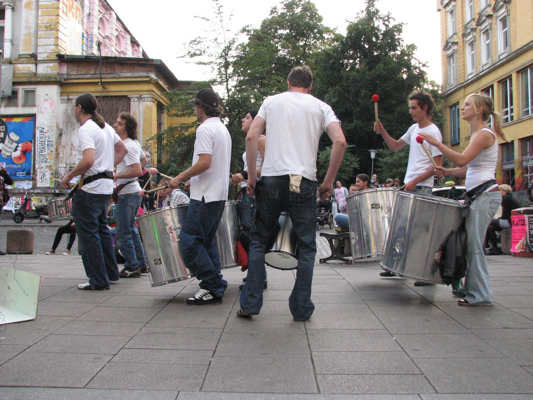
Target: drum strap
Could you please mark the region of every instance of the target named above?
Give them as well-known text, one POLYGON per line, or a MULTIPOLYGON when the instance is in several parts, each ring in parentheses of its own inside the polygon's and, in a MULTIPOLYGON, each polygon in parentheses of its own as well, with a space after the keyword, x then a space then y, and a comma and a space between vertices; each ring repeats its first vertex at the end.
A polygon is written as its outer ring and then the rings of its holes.
POLYGON ((469 191, 465 193, 464 198, 465 198, 465 202, 462 207, 462 214, 464 218, 468 215, 470 205, 483 193, 490 187, 496 184, 496 180, 492 179, 481 184, 477 186, 469 191))

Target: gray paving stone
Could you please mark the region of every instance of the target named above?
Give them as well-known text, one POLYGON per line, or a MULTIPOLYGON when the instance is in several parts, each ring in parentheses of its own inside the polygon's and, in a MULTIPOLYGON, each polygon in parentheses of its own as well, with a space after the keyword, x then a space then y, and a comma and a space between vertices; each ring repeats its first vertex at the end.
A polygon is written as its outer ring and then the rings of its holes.
POLYGON ((178 349, 185 350, 215 350, 221 335, 222 329, 205 329, 183 328, 165 329, 147 328, 142 330, 126 345, 126 348, 133 349, 133 348, 142 349, 165 349, 174 350, 178 349))
POLYGON ((533 396, 529 395, 500 394, 482 394, 478 393, 473 395, 471 394, 444 394, 423 394, 420 396, 422 400, 525 400, 529 400, 533 398, 533 396))
POLYGON ((312 365, 310 358, 284 358, 274 357, 262 358, 240 357, 237 353, 236 357, 214 357, 202 388, 203 391, 231 392, 243 392, 254 393, 258 392, 275 393, 318 393, 312 365))
POLYGON ((27 349, 29 347, 26 345, 13 345, 3 344, 0 340, 0 365, 3 364, 13 358, 27 349))
MULTIPOLYGON (((160 310, 159 308, 139 308, 117 307, 98 307, 87 312, 78 318, 79 321, 88 321, 111 322, 138 322, 145 323, 151 320, 160 310)), ((163 303, 160 307, 164 307, 163 303)))
POLYGON ((335 351, 348 351, 352 352, 363 351, 373 351, 394 352, 402 350, 390 333, 385 330, 311 330, 308 334, 311 350, 312 352, 335 351))
POLYGON ((470 333, 464 334, 448 334, 418 335, 414 334, 404 335, 395 335, 395 338, 405 352, 412 358, 452 358, 457 359, 461 358, 490 357, 501 357, 505 356, 485 341, 470 333))
POLYGON ((317 377, 321 393, 335 393, 372 394, 407 394, 430 393, 436 392, 423 375, 318 375, 317 377))
POLYGON ((316 308, 312 316, 306 324, 307 329, 311 330, 318 329, 382 329, 383 325, 367 305, 351 304, 322 304, 316 308))
POLYGON ((158 391, 162 390, 177 391, 185 390, 190 391, 200 391, 208 365, 195 365, 167 364, 163 368, 161 364, 133 363, 110 363, 101 370, 87 386, 87 388, 100 389, 122 389, 145 390, 153 390, 158 391))
POLYGON ((420 400, 419 395, 357 395, 351 394, 347 395, 337 394, 283 394, 261 393, 233 393, 207 392, 194 393, 181 391, 177 400, 248 400, 252 398, 255 400, 420 400))
POLYGON ((315 366, 317 375, 393 375, 397 374, 404 375, 421 375, 420 371, 416 366, 404 352, 382 352, 384 351, 372 352, 368 351, 358 352, 336 351, 338 352, 313 352, 313 359, 315 366))
POLYGON ((38 305, 37 316, 57 316, 78 317, 84 314, 98 305, 94 303, 67 303, 51 301, 41 301, 38 305))
POLYGON ((101 368, 105 366, 112 356, 105 355, 79 354, 45 353, 39 353, 38 358, 34 353, 24 352, 1 366, 0 367, 0 386, 23 386, 60 387, 81 388, 86 386, 101 368))
POLYGON ((493 393, 512 394, 521 393, 526 394, 533 393, 533 381, 530 374, 507 358, 462 358, 459 363, 456 359, 447 358, 441 359, 417 359, 413 360, 439 393, 493 393))
POLYGON ((140 331, 145 325, 144 323, 132 322, 127 323, 125 322, 110 322, 88 321, 81 321, 77 320, 75 321, 71 321, 56 332, 57 334, 74 335, 116 336, 132 337, 140 331))
POLYGON ((34 320, 21 323, 9 324, 2 326, 1 339, 1 343, 5 345, 11 344, 28 345, 32 345, 58 330, 72 321, 74 317, 41 317, 34 320))
POLYGON ((4 400, 18 400, 22 399, 43 400, 70 400, 74 399, 95 400, 145 400, 148 398, 151 400, 174 400, 178 397, 178 392, 166 391, 152 391, 119 390, 79 389, 38 388, 18 388, 0 387, 0 397, 4 400))
POLYGON ((148 308, 161 309, 165 307, 172 300, 174 296, 170 295, 149 296, 133 295, 128 295, 122 293, 118 295, 113 297, 106 301, 101 304, 104 307, 115 307, 138 308, 148 308))
POLYGON ((47 298, 62 292, 70 289, 70 286, 45 286, 41 285, 39 289, 39 301, 41 301, 47 298))
POLYGON ((60 353, 83 354, 108 354, 113 355, 117 353, 131 338, 123 336, 109 336, 63 335, 53 334, 45 338, 26 351, 29 353, 60 353))
POLYGON ((215 357, 231 357, 237 355, 244 357, 286 357, 295 358, 310 357, 309 347, 305 338, 300 335, 290 335, 292 334, 281 335, 273 333, 235 334, 225 333, 222 336, 215 352, 215 357))
POLYGON ((516 308, 522 308, 533 309, 533 293, 530 293, 530 295, 502 295, 495 297, 496 303, 504 307, 513 309, 516 308))
POLYGON ((493 328, 500 328, 504 329, 521 328, 533 329, 533 321, 513 311, 497 305, 486 307, 460 307, 455 304, 443 304, 438 306, 451 317, 462 325, 468 329, 493 328))
MULTIPOLYGON (((70 302, 79 303, 89 303, 100 304, 108 300, 116 295, 114 286, 112 289, 114 290, 102 291, 87 291, 77 289, 77 287, 73 287, 71 288, 49 297, 42 302, 57 302, 66 303, 70 302)), ((82 283, 81 279, 78 283, 82 283)))
POLYGON ((171 364, 193 364, 206 365, 210 363, 214 351, 186 350, 156 350, 152 349, 148 350, 140 349, 123 349, 110 361, 113 363, 124 363, 171 364))

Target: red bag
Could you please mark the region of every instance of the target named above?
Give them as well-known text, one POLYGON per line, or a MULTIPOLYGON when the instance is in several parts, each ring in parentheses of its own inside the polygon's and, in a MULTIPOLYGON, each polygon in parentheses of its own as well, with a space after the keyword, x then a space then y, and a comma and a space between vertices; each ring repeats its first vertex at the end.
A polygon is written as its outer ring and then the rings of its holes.
POLYGON ((241 271, 243 272, 247 270, 248 266, 248 255, 244 247, 240 241, 238 241, 237 244, 237 262, 241 267, 241 271))

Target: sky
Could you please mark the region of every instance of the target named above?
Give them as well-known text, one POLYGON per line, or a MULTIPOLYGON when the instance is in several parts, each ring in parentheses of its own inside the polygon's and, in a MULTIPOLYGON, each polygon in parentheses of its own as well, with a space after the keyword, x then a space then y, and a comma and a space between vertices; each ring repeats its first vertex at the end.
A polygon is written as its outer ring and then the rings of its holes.
MULTIPOLYGON (((211 78, 209 70, 177 57, 190 40, 201 35, 206 27, 205 23, 195 17, 213 17, 213 0, 153 0, 149 1, 115 0, 108 0, 114 10, 151 59, 161 59, 179 80, 207 80, 211 78)), ((437 9, 437 0, 376 0, 376 8, 383 13, 390 12, 397 22, 405 23, 403 37, 405 44, 414 44, 419 48, 415 54, 418 59, 428 64, 427 72, 430 79, 440 84, 442 80, 441 67, 440 19, 437 9)), ((261 22, 268 17, 272 6, 280 6, 281 0, 219 0, 223 5, 225 13, 233 13, 231 30, 236 32, 246 25, 258 28, 261 22)), ((348 22, 355 20, 359 12, 365 9, 366 4, 365 0, 311 0, 317 7, 319 13, 323 18, 323 24, 345 35, 348 22)))

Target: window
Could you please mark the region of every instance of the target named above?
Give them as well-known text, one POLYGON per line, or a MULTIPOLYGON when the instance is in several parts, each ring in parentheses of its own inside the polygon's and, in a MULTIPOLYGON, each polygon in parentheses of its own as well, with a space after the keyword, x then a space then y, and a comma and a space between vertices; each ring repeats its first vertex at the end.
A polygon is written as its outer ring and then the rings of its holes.
MULTIPOLYGON (((494 90, 492 85, 482 90, 481 92, 489 97, 494 100, 494 90)), ((489 122, 487 124, 491 129, 493 126, 493 117, 491 114, 489 122)))
POLYGON ((457 84, 457 54, 455 51, 448 55, 448 85, 449 87, 453 86, 457 84))
POLYGON ((498 54, 504 54, 508 51, 510 46, 509 33, 509 29, 508 22, 509 20, 507 15, 502 16, 504 17, 499 18, 497 23, 498 27, 498 54))
POLYGON ((474 0, 466 0, 465 3, 465 13, 466 21, 469 21, 474 18, 474 0))
POLYGON ((508 143, 504 143, 501 145, 502 157, 502 167, 504 170, 507 169, 513 169, 514 167, 514 141, 512 141, 508 143))
POLYGON ((475 73, 476 71, 476 64, 475 53, 476 51, 475 46, 475 42, 473 39, 472 41, 468 42, 466 46, 466 59, 467 71, 467 75, 471 75, 475 73))
POLYGON ((5 21, 5 9, 0 9, 0 49, 2 50, 2 54, 3 54, 4 44, 4 27, 5 21))
POLYGON ((460 143, 460 111, 459 102, 450 107, 450 133, 451 131, 450 144, 455 145, 460 143))
POLYGON ((510 77, 500 83, 501 94, 502 112, 502 123, 507 123, 513 121, 513 97, 512 82, 512 78, 510 77))
POLYGON ((481 0, 480 3, 480 8, 483 9, 490 4, 490 0, 481 0))
POLYGON ((482 65, 486 65, 490 62, 491 54, 491 36, 490 29, 486 29, 481 32, 481 59, 482 65))
POLYGON ((451 8, 447 10, 448 24, 448 37, 449 37, 456 33, 456 19, 455 6, 452 6, 451 8))
POLYGON ((18 90, 14 89, 13 90, 11 96, 7 97, 5 101, 5 106, 18 106, 18 90))
POLYGON ((23 90, 23 94, 22 105, 24 107, 33 107, 36 105, 35 100, 35 90, 23 90))
POLYGON ((522 117, 526 116, 533 115, 533 66, 520 73, 521 81, 521 85, 520 89, 521 93, 521 97, 522 117))

